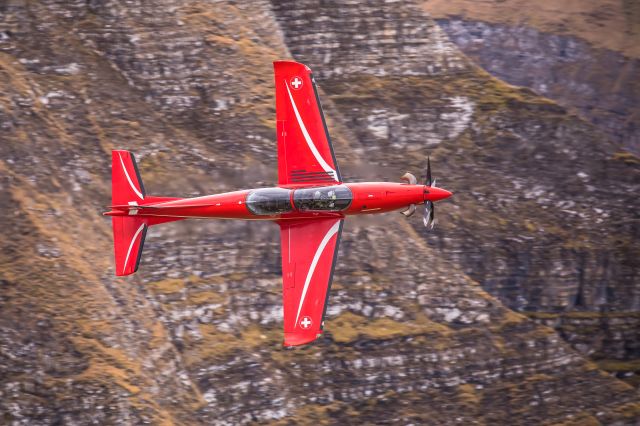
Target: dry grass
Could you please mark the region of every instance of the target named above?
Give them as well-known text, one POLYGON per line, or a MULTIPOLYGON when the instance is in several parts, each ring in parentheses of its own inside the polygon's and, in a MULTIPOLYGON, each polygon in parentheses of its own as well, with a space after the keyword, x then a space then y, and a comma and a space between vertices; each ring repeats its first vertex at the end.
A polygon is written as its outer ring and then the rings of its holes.
POLYGON ((373 320, 348 312, 339 315, 337 318, 328 321, 332 336, 337 342, 346 343, 356 340, 360 336, 364 336, 375 339, 386 339, 399 336, 412 335, 431 333, 447 336, 451 334, 452 330, 445 325, 429 320, 425 315, 418 315, 414 321, 396 321, 389 318, 382 318, 373 320))

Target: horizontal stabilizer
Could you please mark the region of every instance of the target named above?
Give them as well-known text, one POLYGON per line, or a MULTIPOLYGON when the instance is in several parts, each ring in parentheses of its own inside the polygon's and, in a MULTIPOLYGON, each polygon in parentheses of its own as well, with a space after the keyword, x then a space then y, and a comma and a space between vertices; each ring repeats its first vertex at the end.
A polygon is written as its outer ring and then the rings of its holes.
POLYGON ((136 209, 134 210, 143 209, 154 209, 163 208, 159 206, 150 205, 128 204, 126 205, 115 205, 107 206, 108 208, 122 210, 127 210, 136 209))
POLYGON ((116 274, 118 276, 123 276, 132 274, 137 271, 139 264, 146 234, 148 226, 143 218, 123 217, 112 217, 112 222, 114 242, 116 274))
POLYGON ((180 217, 168 217, 138 216, 139 211, 153 211, 157 208, 152 205, 177 200, 180 198, 168 197, 146 196, 143 184, 133 154, 123 150, 113 150, 112 156, 112 211, 103 214, 111 216, 113 232, 116 270, 116 276, 130 275, 137 271, 140 261, 147 229, 150 226, 184 219, 180 217))

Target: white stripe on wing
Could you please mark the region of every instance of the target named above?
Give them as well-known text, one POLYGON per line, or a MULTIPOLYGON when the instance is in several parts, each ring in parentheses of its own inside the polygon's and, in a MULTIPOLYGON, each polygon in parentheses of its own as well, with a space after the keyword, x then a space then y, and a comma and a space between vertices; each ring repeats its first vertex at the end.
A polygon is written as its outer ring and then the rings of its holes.
POLYGON ((331 228, 324 237, 317 249, 307 274, 301 297, 297 313, 295 323, 296 328, 298 324, 298 319, 300 314, 311 279, 320 257, 323 253, 324 249, 332 237, 338 232, 340 225, 340 220, 337 220, 335 224, 331 228))
POLYGON ((289 88, 287 83, 285 79, 285 86, 287 90, 295 115, 304 137, 306 142, 313 154, 316 159, 323 169, 333 177, 333 179, 339 182, 336 171, 332 168, 326 162, 322 157, 314 144, 303 122, 289 88))

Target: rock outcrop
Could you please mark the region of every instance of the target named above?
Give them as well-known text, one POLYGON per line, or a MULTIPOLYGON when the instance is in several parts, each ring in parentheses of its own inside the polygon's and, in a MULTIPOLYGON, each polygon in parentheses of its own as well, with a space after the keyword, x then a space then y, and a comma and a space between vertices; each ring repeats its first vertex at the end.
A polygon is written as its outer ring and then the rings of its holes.
MULTIPOLYGON (((639 158, 624 151, 638 152, 637 106, 639 65, 637 43, 639 9, 634 5, 617 2, 582 2, 570 5, 544 1, 533 6, 519 0, 511 0, 494 4, 469 2, 465 0, 450 2, 431 0, 422 6, 432 14, 457 46, 489 72, 513 84, 525 86, 553 99, 590 121, 603 133, 596 138, 611 140, 609 155, 634 165, 632 170, 622 167, 608 169, 614 186, 619 179, 636 186, 638 182, 636 167, 639 158)), ((522 271, 508 278, 510 290, 502 290, 493 281, 483 282, 484 286, 513 308, 524 312, 537 311, 528 315, 556 327, 579 350, 608 365, 615 358, 616 372, 627 362, 627 371, 634 371, 639 347, 637 338, 638 310, 636 290, 637 280, 636 267, 628 263, 627 251, 610 250, 612 245, 596 237, 592 246, 597 249, 591 256, 575 245, 553 255, 557 262, 569 267, 573 272, 559 279, 570 285, 560 292, 557 286, 544 286, 555 295, 550 298, 533 285, 524 290, 516 283, 531 270, 530 256, 513 258, 510 269, 522 271), (610 263, 612 256, 623 261, 610 263), (618 271, 612 280, 611 270, 618 271)), ((624 221, 630 227, 622 234, 637 235, 636 218, 633 213, 624 221)), ((612 218, 599 230, 605 237, 619 220, 612 218)), ((604 211, 598 197, 592 200, 594 208, 604 211)), ((575 170, 582 179, 589 180, 588 172, 575 170)), ((623 204, 624 197, 610 194, 623 204)))
POLYGON ((460 49, 489 72, 512 84, 528 87, 574 110, 593 124, 610 139, 636 155, 640 154, 640 129, 638 125, 640 98, 640 87, 638 83, 640 72, 640 51, 637 46, 640 35, 640 7, 634 2, 600 1, 585 1, 570 5, 545 0, 534 4, 520 0, 478 3, 466 0, 447 1, 431 0, 424 3, 424 8, 436 18, 438 23, 460 49))
POLYGON ((640 153, 640 129, 638 125, 640 91, 637 82, 640 71, 640 59, 627 57, 615 51, 594 48, 584 41, 573 37, 542 33, 528 27, 515 27, 458 19, 443 19, 437 21, 456 44, 483 67, 494 75, 512 84, 529 87, 539 93, 576 110, 591 122, 609 138, 635 153, 640 153))
POLYGON ((0 226, 0 414, 8 424, 151 424, 346 423, 358 415, 358 423, 447 423, 526 424, 547 422, 634 424, 640 415, 637 390, 599 369, 564 342, 557 332, 509 309, 501 302, 542 311, 578 303, 628 310, 637 308, 637 217, 628 208, 637 189, 638 166, 631 157, 616 156, 615 149, 592 126, 548 100, 496 80, 473 65, 415 5, 389 1, 359 3, 301 2, 51 1, 0 4, 4 28, 0 42, 0 226), (168 195, 202 194, 275 182, 272 60, 290 55, 309 64, 316 72, 337 154, 345 175, 358 179, 386 177, 394 180, 407 169, 418 172, 430 152, 437 176, 456 192, 455 201, 438 207, 439 230, 426 238, 418 219, 352 220, 345 227, 324 337, 312 346, 285 351, 281 346, 280 261, 276 226, 251 222, 182 222, 155 227, 149 232, 142 265, 134 278, 115 279, 112 268, 110 224, 99 214, 109 202, 109 150, 116 147, 135 151, 148 194, 168 195), (597 263, 606 250, 607 265, 597 263))

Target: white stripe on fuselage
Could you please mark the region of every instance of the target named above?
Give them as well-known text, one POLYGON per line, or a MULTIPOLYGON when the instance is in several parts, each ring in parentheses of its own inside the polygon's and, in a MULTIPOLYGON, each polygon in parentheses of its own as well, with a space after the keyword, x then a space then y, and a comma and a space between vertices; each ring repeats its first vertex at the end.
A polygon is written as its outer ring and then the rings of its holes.
POLYGON ((306 142, 313 154, 316 159, 323 169, 332 176, 335 181, 339 182, 336 171, 328 165, 321 155, 317 149, 310 136, 299 113, 287 83, 285 79, 285 85, 297 120, 306 142))
POLYGON ((306 277, 305 283, 303 289, 297 313, 295 323, 296 328, 298 324, 298 319, 300 314, 311 279, 320 257, 323 253, 324 249, 332 237, 338 232, 340 225, 340 220, 337 220, 335 224, 331 228, 324 237, 319 246, 315 254, 306 277))
POLYGON ((136 187, 133 183, 128 173, 120 153, 118 153, 119 158, 126 177, 132 189, 140 198, 140 199, 144 199, 143 195, 142 194, 136 187))

